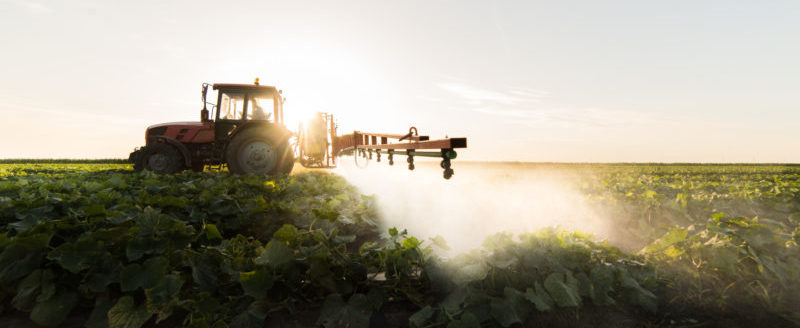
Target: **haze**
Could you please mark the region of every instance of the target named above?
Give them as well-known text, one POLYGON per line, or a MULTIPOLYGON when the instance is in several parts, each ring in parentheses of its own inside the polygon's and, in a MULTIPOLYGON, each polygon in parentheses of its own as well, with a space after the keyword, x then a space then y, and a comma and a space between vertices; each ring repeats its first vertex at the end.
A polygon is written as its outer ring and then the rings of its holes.
POLYGON ((450 248, 441 255, 456 255, 481 246, 486 238, 497 233, 523 234, 547 227, 590 233, 599 240, 606 240, 618 247, 630 245, 619 226, 626 218, 608 216, 602 207, 593 207, 575 186, 580 177, 577 170, 570 171, 547 166, 542 167, 498 164, 468 163, 455 163, 456 176, 450 180, 442 179, 439 163, 418 161, 415 171, 406 170, 402 162, 391 167, 384 162, 369 162, 367 169, 357 166, 352 159, 341 160, 334 172, 344 177, 362 193, 374 196, 380 216, 381 231, 394 227, 407 230, 410 235, 425 240, 441 236, 450 248))
POLYGON ((199 119, 201 82, 251 83, 255 77, 284 90, 289 128, 314 111, 332 112, 338 119, 343 132, 354 129, 403 133, 412 124, 433 137, 468 136, 470 148, 459 153, 459 160, 502 161, 639 162, 800 162, 800 19, 800 1, 743 2, 739 1, 366 1, 49 1, 0 0, 0 154, 0 158, 121 158, 143 143, 146 125, 199 119))

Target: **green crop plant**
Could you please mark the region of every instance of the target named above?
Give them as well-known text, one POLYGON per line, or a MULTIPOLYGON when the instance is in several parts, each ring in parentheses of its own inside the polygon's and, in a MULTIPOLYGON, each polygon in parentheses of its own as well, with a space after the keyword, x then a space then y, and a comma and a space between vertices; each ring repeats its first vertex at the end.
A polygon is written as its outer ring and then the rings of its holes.
MULTIPOLYGON (((583 233, 550 228, 517 235, 499 234, 486 238, 482 247, 450 257, 441 257, 434 249, 447 246, 443 239, 420 240, 401 229, 383 227, 374 197, 362 195, 338 175, 316 173, 271 177, 188 172, 164 176, 133 172, 127 164, 60 163, 56 164, 1 164, 0 171, 0 300, 5 312, 25 312, 34 323, 56 327, 79 316, 86 327, 139 327, 155 325, 198 327, 280 327, 284 326, 333 327, 493 327, 597 325, 622 326, 762 325, 787 326, 800 324, 798 304, 800 217, 800 168, 789 166, 582 165, 580 174, 572 181, 594 204, 602 204, 633 224, 620 226, 636 239, 622 249, 583 233)), ((553 164, 547 169, 574 170, 576 166, 553 164)))

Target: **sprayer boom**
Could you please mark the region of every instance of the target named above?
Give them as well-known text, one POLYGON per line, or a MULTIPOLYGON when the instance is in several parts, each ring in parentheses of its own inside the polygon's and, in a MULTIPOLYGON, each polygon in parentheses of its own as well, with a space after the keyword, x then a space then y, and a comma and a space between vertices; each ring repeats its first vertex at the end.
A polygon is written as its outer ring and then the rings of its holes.
POLYGON ((336 130, 337 126, 333 121, 333 117, 329 114, 319 113, 317 117, 308 124, 305 129, 301 126, 299 138, 301 164, 307 167, 335 167, 337 157, 348 155, 354 155, 357 166, 359 157, 368 160, 372 160, 375 153, 377 163, 381 161, 381 156, 385 154, 390 165, 394 164, 394 155, 406 155, 409 170, 415 170, 414 157, 418 156, 425 157, 441 158, 440 166, 443 170, 443 178, 450 179, 454 173, 450 162, 457 157, 456 148, 467 148, 467 138, 449 138, 432 140, 427 136, 420 136, 416 127, 410 127, 408 134, 393 134, 356 131, 350 134, 338 135, 336 130))

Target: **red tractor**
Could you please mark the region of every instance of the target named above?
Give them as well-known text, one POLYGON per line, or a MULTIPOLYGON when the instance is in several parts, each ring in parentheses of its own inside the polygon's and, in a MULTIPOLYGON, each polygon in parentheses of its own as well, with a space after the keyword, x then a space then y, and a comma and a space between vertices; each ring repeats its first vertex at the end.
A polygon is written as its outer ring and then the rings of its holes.
POLYGON ((209 84, 203 84, 202 95, 204 104, 199 122, 178 122, 153 125, 147 128, 145 133, 146 145, 130 154, 129 160, 134 163, 135 170, 149 170, 158 173, 174 173, 188 169, 201 172, 205 165, 216 165, 226 163, 231 172, 237 174, 278 174, 291 172, 294 164, 294 156, 290 141, 293 134, 284 124, 282 92, 271 86, 261 86, 256 79, 256 84, 213 84, 212 89, 218 91, 216 104, 208 103, 206 99, 209 84), (207 103, 212 105, 212 115, 208 114, 207 103))

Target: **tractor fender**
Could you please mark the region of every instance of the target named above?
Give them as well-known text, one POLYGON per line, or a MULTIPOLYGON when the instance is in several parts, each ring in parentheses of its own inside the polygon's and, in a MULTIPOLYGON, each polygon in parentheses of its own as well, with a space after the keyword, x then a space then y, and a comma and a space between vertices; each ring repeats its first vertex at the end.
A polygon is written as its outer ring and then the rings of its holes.
POLYGON ((168 137, 164 136, 156 136, 149 138, 147 144, 149 144, 157 142, 161 142, 169 144, 173 146, 179 150, 183 157, 185 162, 186 167, 191 167, 191 156, 189 151, 187 147, 179 141, 173 138, 168 137))

